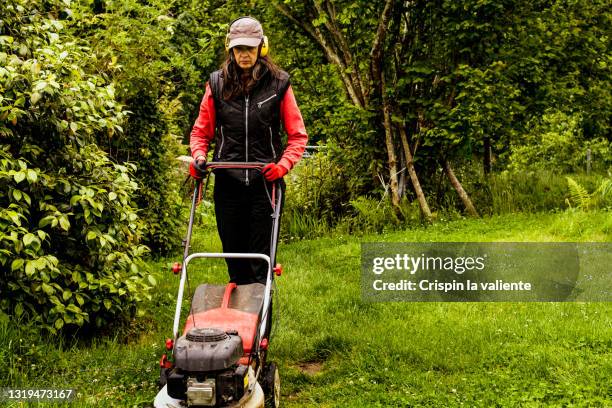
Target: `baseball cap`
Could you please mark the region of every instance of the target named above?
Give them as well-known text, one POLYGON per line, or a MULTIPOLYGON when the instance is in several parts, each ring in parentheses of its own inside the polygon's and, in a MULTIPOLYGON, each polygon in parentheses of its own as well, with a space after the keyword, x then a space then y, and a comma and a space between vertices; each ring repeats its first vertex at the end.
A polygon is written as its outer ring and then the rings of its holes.
POLYGON ((256 20, 249 17, 245 17, 236 21, 231 25, 228 36, 229 40, 228 48, 232 48, 239 45, 251 47, 259 46, 264 36, 263 33, 263 29, 260 23, 256 20))

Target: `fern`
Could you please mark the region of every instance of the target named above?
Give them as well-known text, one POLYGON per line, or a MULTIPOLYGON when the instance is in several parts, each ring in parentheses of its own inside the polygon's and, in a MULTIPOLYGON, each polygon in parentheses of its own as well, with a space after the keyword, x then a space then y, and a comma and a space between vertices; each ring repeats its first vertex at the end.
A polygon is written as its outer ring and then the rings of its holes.
POLYGON ((568 205, 572 202, 575 203, 577 208, 587 211, 590 209, 597 208, 606 204, 608 200, 612 200, 612 179, 604 179, 594 191, 590 193, 582 186, 570 177, 566 177, 570 192, 570 197, 568 201, 568 205))
POLYGON ((588 210, 590 206, 591 202, 591 196, 585 188, 579 184, 571 177, 566 177, 568 184, 570 192, 570 201, 575 203, 577 207, 583 210, 588 210))
POLYGON ((612 200, 612 179, 604 179, 598 187, 593 194, 593 198, 594 198, 600 203, 605 203, 609 200, 612 200))

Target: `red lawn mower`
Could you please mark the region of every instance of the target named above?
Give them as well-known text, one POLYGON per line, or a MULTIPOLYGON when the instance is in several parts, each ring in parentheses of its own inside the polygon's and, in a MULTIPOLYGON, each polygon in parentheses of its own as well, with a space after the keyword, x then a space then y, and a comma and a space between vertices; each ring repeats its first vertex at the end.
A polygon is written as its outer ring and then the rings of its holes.
MULTIPOLYGON (((273 266, 278 238, 282 189, 273 182, 270 198, 273 222, 270 254, 248 253, 189 253, 195 211, 202 186, 202 179, 196 179, 190 214, 182 265, 177 263, 172 267, 175 274, 181 273, 173 329, 173 338, 166 341, 167 352, 160 361, 160 390, 154 401, 155 408, 214 407, 238 407, 242 408, 279 407, 280 379, 277 366, 266 360, 270 340, 271 310, 274 276, 282 274, 280 265, 273 266), (260 283, 238 285, 231 283, 224 285, 202 284, 196 288, 182 334, 178 334, 185 284, 188 280, 187 270, 191 261, 197 258, 229 258, 258 259, 267 263, 268 271, 265 285, 260 283)), ((266 163, 238 162, 211 162, 206 165, 208 172, 217 169, 249 169, 260 170, 266 163)))

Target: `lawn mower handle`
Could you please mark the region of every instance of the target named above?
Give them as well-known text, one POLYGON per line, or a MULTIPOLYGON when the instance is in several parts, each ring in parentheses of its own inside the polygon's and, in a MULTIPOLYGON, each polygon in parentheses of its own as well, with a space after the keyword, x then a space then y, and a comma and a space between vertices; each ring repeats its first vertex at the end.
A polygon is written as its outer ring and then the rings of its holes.
POLYGON ((261 169, 269 163, 255 162, 207 162, 205 166, 207 170, 224 169, 261 169))
MULTIPOLYGON (((200 178, 195 180, 195 186, 192 200, 186 239, 185 243, 180 283, 174 322, 173 329, 174 340, 178 339, 178 331, 180 320, 182 301, 187 272, 187 265, 194 258, 227 258, 258 259, 266 261, 268 268, 264 298, 264 304, 261 318, 262 322, 259 334, 261 339, 266 331, 267 317, 269 306, 273 275, 272 266, 276 256, 276 243, 278 239, 278 233, 280 214, 280 205, 273 205, 273 216, 274 220, 271 243, 271 252, 270 256, 264 254, 250 253, 199 253, 189 254, 193 226, 194 222, 195 210, 197 204, 198 194, 202 185, 202 179, 200 178)), ((206 164, 206 170, 213 170, 219 168, 260 169, 268 163, 252 162, 210 162, 206 164)), ((282 202, 282 189, 278 190, 278 202, 282 202)))

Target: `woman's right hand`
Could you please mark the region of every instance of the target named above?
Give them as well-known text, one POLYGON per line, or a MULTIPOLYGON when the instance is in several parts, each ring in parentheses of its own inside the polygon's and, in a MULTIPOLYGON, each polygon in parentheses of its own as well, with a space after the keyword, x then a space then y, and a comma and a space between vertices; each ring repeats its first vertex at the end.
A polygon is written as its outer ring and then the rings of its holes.
POLYGON ((204 177, 206 170, 206 165, 207 161, 205 156, 200 155, 200 156, 193 160, 190 166, 190 173, 192 177, 196 178, 200 178, 204 177))

